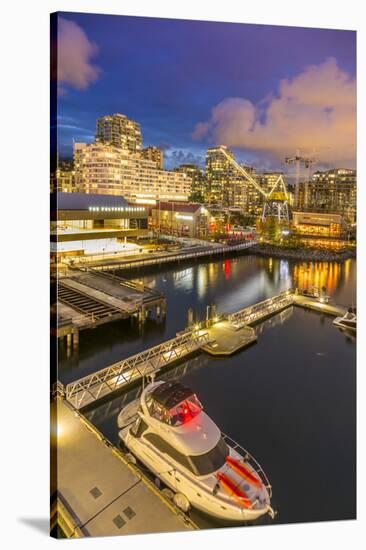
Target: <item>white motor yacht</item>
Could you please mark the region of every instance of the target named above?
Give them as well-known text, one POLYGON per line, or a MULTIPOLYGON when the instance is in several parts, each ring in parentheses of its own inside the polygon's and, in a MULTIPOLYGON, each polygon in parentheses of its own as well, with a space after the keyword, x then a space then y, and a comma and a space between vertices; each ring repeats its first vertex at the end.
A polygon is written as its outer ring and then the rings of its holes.
POLYGON ((177 382, 156 381, 150 384, 143 390, 141 397, 124 408, 118 416, 119 436, 131 454, 140 461, 158 478, 175 493, 174 500, 179 507, 186 511, 192 506, 210 515, 224 520, 244 522, 254 520, 266 514, 275 517, 270 504, 271 487, 267 477, 261 467, 249 453, 234 443, 230 446, 226 441, 228 440, 205 412, 196 395, 188 388, 177 382))
POLYGON ((343 328, 351 331, 356 332, 357 319, 356 310, 352 308, 351 308, 342 316, 336 317, 334 321, 333 320, 333 324, 341 328, 343 328))

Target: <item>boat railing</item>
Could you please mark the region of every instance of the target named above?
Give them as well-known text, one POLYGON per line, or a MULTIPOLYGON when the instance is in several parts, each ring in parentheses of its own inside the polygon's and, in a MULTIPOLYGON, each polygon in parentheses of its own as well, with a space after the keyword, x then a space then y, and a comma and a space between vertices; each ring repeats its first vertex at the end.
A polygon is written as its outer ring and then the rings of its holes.
POLYGON ((268 492, 270 499, 272 496, 272 487, 270 482, 266 474, 261 466, 258 462, 250 453, 234 440, 222 432, 222 436, 224 440, 227 444, 241 455, 244 459, 255 471, 266 488, 268 492))

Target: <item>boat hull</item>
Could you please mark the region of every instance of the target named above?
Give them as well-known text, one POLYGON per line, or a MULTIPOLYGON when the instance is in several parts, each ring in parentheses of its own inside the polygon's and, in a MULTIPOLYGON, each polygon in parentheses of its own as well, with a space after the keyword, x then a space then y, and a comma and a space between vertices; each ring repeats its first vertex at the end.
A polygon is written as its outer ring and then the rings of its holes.
POLYGON ((268 502, 260 508, 247 508, 232 499, 215 496, 212 492, 212 487, 205 486, 205 480, 201 478, 196 478, 192 481, 192 476, 188 476, 184 470, 178 468, 176 464, 163 460, 138 438, 132 436, 127 426, 119 432, 119 436, 129 451, 151 472, 175 493, 183 493, 193 507, 210 516, 220 520, 243 524, 243 523, 257 520, 260 517, 272 512, 268 497, 268 502))

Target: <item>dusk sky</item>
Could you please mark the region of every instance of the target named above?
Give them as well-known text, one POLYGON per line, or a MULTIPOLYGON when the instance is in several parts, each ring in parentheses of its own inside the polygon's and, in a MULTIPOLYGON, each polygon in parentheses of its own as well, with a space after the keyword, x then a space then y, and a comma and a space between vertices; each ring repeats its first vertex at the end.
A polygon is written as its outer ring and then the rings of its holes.
POLYGON ((167 169, 184 162, 196 162, 203 165, 207 147, 223 143, 232 148, 239 159, 264 169, 281 168, 285 156, 294 155, 298 147, 303 155, 315 155, 319 166, 340 166, 355 167, 356 119, 356 33, 351 31, 314 29, 114 16, 62 13, 59 17, 58 42, 59 106, 59 157, 72 157, 72 141, 94 141, 96 117, 121 112, 141 124, 144 146, 156 145, 164 148, 167 169))

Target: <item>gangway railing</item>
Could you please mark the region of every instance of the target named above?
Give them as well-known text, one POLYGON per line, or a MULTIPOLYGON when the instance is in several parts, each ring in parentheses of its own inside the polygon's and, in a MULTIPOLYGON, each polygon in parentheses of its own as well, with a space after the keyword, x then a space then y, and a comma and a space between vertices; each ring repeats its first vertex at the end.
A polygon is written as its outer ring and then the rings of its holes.
POLYGON ((243 325, 255 323, 262 318, 275 313, 293 304, 294 302, 293 293, 292 289, 289 289, 276 296, 240 310, 227 316, 228 321, 232 323, 233 325, 238 327, 243 325))
POLYGON ((66 398, 77 410, 127 385, 159 370, 178 360, 187 356, 209 342, 208 332, 203 331, 191 331, 121 361, 94 373, 66 385, 66 398))

